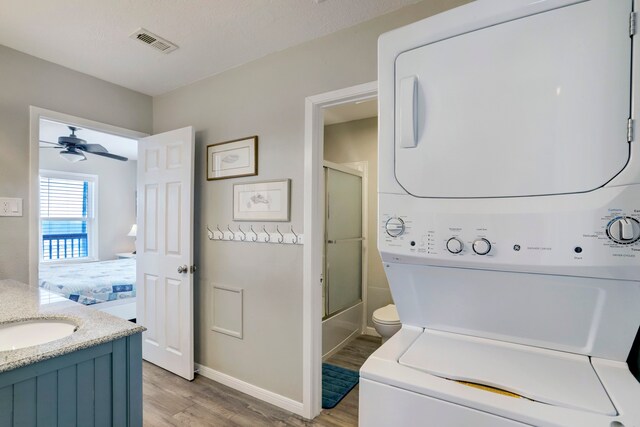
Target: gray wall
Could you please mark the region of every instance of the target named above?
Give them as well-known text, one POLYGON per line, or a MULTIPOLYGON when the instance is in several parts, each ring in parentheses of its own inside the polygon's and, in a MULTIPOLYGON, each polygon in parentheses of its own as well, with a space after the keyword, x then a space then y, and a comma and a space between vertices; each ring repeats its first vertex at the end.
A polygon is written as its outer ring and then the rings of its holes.
POLYGON ((299 232, 303 225, 303 169, 304 105, 305 97, 358 84, 376 80, 377 38, 382 33, 467 2, 463 0, 428 0, 365 23, 269 56, 154 98, 154 133, 192 125, 196 128, 195 222, 196 240, 196 261, 199 267, 196 286, 196 362, 247 382, 299 401, 302 397, 302 247, 213 241, 206 240, 205 225, 232 223, 232 187, 234 183, 283 178, 292 178, 292 225, 299 232), (259 176, 207 182, 205 177, 206 145, 239 138, 259 134, 259 176), (244 339, 239 339, 212 331, 211 288, 213 283, 244 289, 244 339))
POLYGON ((367 273, 367 325, 373 327, 372 316, 374 310, 393 302, 385 272, 382 266, 382 261, 377 246, 377 208, 378 204, 377 189, 378 170, 377 117, 324 126, 324 159, 336 163, 345 163, 361 161, 368 161, 368 210, 368 239, 369 243, 367 257, 368 264, 367 273))
POLYGON ((152 101, 150 97, 33 57, 0 45, 0 154, 0 197, 18 197, 24 199, 23 217, 0 217, 0 278, 10 278, 28 282, 28 218, 30 209, 28 197, 29 193, 29 105, 36 106, 134 130, 150 133, 152 129, 152 101))
POLYGON ((132 226, 136 221, 136 214, 135 197, 137 177, 137 161, 122 162, 97 156, 87 155, 87 161, 72 163, 65 160, 59 156, 58 150, 48 149, 40 149, 40 169, 96 175, 98 176, 98 254, 100 260, 115 259, 115 254, 121 252, 132 252, 135 248, 135 238, 126 236, 132 226))

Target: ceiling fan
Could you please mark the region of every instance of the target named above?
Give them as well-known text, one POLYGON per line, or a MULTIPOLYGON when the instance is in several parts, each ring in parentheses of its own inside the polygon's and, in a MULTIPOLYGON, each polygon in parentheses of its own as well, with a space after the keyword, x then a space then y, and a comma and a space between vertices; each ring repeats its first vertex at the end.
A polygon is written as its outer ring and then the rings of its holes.
POLYGON ((76 136, 75 133, 79 128, 72 126, 68 126, 72 134, 68 136, 60 136, 57 143, 54 143, 46 141, 40 141, 49 144, 56 145, 56 147, 42 147, 47 148, 62 149, 59 153, 61 157, 71 162, 85 161, 86 157, 83 153, 88 153, 113 159, 127 162, 128 158, 110 153, 106 148, 99 144, 87 144, 86 141, 76 136))

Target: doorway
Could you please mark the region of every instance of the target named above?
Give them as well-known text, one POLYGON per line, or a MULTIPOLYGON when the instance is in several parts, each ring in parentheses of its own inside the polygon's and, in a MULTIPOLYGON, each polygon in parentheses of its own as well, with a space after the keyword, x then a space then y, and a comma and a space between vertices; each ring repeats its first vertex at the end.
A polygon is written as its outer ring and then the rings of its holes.
POLYGON ((39 123, 39 183, 38 282, 42 294, 49 294, 68 299, 127 320, 136 320, 136 257, 135 253, 136 217, 137 139, 127 138, 48 119, 40 118, 39 123))
POLYGON ((322 196, 325 192, 324 163, 324 136, 325 114, 328 108, 364 101, 371 101, 377 99, 377 82, 372 82, 306 98, 305 113, 304 206, 304 223, 305 243, 303 251, 303 415, 307 418, 313 418, 320 413, 322 396, 322 320, 324 316, 323 293, 325 275, 323 258, 326 242, 324 233, 325 211, 325 200, 322 196))
MULTIPOLYGON (((88 130, 97 134, 112 136, 124 140, 135 141, 148 135, 147 134, 69 115, 36 107, 30 107, 30 176, 29 245, 29 283, 33 286, 39 286, 39 277, 38 268, 41 256, 40 191, 41 148, 41 142, 53 138, 48 133, 54 134, 62 129, 67 135, 71 132, 65 126, 71 126, 88 130)), ((131 232, 131 227, 136 221, 132 221, 124 232, 125 236, 131 232)), ((132 248, 122 246, 123 253, 132 248)), ((131 202, 135 205, 135 192, 131 202)), ((135 208, 132 216, 135 218, 135 208)), ((116 257, 115 251, 112 257, 116 257)))

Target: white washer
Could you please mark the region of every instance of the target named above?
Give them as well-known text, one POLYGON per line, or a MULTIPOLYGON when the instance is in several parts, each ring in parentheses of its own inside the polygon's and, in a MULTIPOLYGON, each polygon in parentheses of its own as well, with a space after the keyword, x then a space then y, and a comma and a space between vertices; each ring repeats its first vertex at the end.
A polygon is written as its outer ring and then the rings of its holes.
POLYGON ((633 33, 637 3, 631 0, 480 0, 383 35, 379 42, 379 248, 403 328, 370 357, 361 369, 360 426, 492 426, 531 425, 554 426, 640 426, 640 385, 625 363, 640 325, 640 148, 633 133, 637 119, 639 52, 633 33))

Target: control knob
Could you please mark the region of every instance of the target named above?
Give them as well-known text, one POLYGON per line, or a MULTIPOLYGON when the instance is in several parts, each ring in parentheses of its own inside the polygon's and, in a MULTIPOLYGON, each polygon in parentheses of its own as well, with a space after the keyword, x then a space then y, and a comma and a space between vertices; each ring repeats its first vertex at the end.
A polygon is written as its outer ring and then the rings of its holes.
POLYGON ((404 221, 400 218, 396 217, 391 217, 386 221, 385 227, 387 234, 392 237, 398 237, 405 232, 405 225, 404 221))
POLYGON ((453 237, 447 241, 446 246, 449 252, 456 254, 462 252, 464 245, 463 247, 463 242, 457 238, 453 237))
POLYGON ((474 241, 472 246, 475 253, 479 255, 485 255, 489 253, 491 249, 491 244, 488 239, 483 238, 481 238, 474 241))
POLYGON ((620 244, 630 244, 636 242, 640 237, 640 222, 634 218, 624 216, 613 219, 607 226, 607 236, 613 241, 620 244))

